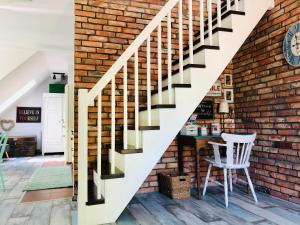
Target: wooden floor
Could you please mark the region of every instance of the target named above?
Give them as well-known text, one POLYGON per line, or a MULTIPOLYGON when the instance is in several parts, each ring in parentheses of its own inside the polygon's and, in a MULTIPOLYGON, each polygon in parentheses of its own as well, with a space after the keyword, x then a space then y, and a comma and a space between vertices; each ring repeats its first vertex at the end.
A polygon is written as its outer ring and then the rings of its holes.
MULTIPOLYGON (((209 187, 207 196, 202 201, 192 197, 186 200, 180 200, 174 201, 158 193, 136 195, 117 221, 117 225, 205 225, 285 225, 300 224, 300 206, 265 195, 257 192, 259 203, 255 205, 251 196, 236 188, 229 198, 229 207, 227 210, 224 205, 224 196, 222 188, 209 187)), ((22 189, 26 182, 31 176, 35 169, 45 164, 45 161, 55 161, 54 157, 39 158, 25 158, 12 160, 8 162, 4 162, 1 166, 4 172, 7 187, 6 191, 0 191, 0 225, 70 225, 73 217, 72 225, 76 225, 76 204, 69 198, 27 203, 20 203, 23 195, 22 189)))
MULTIPOLYGON (((71 225, 71 213, 75 206, 74 205, 71 198, 61 198, 49 199, 46 201, 37 201, 26 203, 22 203, 21 200, 25 194, 22 190, 24 186, 33 173, 37 168, 48 164, 51 165, 63 160, 62 156, 49 156, 45 157, 33 157, 12 159, 1 164, 0 165, 3 171, 5 179, 6 189, 5 191, 0 188, 0 225, 71 225)), ((42 196, 34 196, 37 197, 44 197, 42 196)))
POLYGON ((229 197, 230 204, 227 210, 224 205, 224 194, 221 188, 212 187, 208 189, 208 193, 203 200, 198 200, 193 197, 187 200, 172 200, 158 193, 145 194, 135 196, 129 205, 120 217, 116 224, 121 225, 182 225, 248 225, 252 224, 259 225, 291 225, 300 224, 300 206, 273 198, 268 195, 258 193, 259 204, 254 204, 252 197, 241 190, 235 190, 229 197))

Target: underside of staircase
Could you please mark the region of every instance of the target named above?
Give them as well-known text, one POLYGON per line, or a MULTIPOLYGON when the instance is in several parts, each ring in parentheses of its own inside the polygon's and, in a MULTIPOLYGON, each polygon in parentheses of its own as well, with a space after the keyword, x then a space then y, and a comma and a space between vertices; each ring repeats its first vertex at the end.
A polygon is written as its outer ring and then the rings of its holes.
MULTIPOLYGON (((171 12, 175 7, 182 10, 182 0, 170 0, 166 5, 137 38, 112 67, 95 86, 91 91, 79 89, 78 154, 78 219, 79 225, 95 225, 115 222, 156 164, 184 124, 202 100, 223 71, 268 9, 273 8, 274 0, 254 0, 216 1, 217 7, 217 13, 212 13, 212 1, 208 0, 208 17, 200 25, 200 32, 189 31, 189 44, 183 43, 180 21, 184 15, 179 13, 179 54, 174 61, 174 55, 168 54, 168 77, 162 77, 160 65, 158 68, 158 87, 156 91, 151 90, 150 84, 147 84, 147 105, 139 103, 138 91, 135 92, 135 127, 130 127, 127 123, 127 102, 124 102, 124 142, 122 146, 116 145, 115 134, 115 113, 114 109, 115 101, 115 75, 122 70, 124 86, 127 87, 127 62, 132 55, 135 60, 135 90, 138 90, 138 49, 143 43, 147 42, 147 50, 150 50, 150 36, 154 29, 158 31, 158 41, 161 41, 161 24, 166 17, 170 21, 171 12), (101 123, 102 105, 101 99, 103 87, 111 85, 112 102, 111 121, 111 148, 109 152, 109 162, 102 164, 101 151, 101 135, 102 127, 101 123), (97 147, 98 153, 97 162, 94 168, 94 181, 88 181, 88 109, 97 100, 98 114, 98 139, 97 147), (184 49, 183 44, 188 45, 184 49)), ((158 57, 161 57, 161 47, 158 43, 158 57)), ((150 69, 147 69, 147 78, 149 82, 150 69)), ((192 17, 189 17, 189 25, 193 24, 192 17)), ((200 10, 200 19, 205 17, 201 13, 203 6, 200 10)), ((124 87, 124 96, 127 96, 127 91, 124 87)), ((170 50, 170 44, 168 44, 168 53, 170 50)), ((162 59, 158 59, 159 64, 162 59)))

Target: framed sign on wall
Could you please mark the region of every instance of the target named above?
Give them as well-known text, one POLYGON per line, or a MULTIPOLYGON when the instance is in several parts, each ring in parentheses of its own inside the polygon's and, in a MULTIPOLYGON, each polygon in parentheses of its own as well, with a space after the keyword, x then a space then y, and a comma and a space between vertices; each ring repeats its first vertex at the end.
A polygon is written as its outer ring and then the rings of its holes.
POLYGON ((16 119, 17 123, 40 123, 41 121, 41 107, 17 107, 17 112, 16 119))
POLYGON ((217 80, 213 86, 211 88, 209 92, 208 92, 206 96, 208 96, 217 97, 222 95, 222 84, 220 80, 217 80))
POLYGON ((198 114, 198 119, 214 119, 214 118, 213 101, 202 101, 197 108, 195 112, 198 114))

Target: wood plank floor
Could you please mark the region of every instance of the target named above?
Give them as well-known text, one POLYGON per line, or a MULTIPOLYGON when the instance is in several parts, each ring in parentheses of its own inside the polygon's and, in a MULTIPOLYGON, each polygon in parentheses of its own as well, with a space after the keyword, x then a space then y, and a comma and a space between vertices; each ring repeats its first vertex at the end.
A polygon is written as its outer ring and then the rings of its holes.
POLYGON ((48 156, 46 157, 32 157, 12 159, 1 164, 0 165, 4 175, 6 188, 4 191, 0 185, 0 225, 71 225, 71 209, 75 209, 75 205, 70 198, 59 199, 26 203, 21 203, 21 200, 24 194, 23 188, 30 177, 37 168, 43 166, 46 161, 49 164, 63 160, 62 156, 48 156))
MULTIPOLYGON (((135 196, 117 221, 116 225, 277 225, 300 225, 300 205, 294 204, 271 197, 268 195, 257 192, 259 203, 255 205, 251 196, 242 189, 234 187, 234 192, 229 194, 229 208, 225 209, 223 189, 216 187, 209 187, 207 195, 204 199, 200 200, 193 197, 186 200, 172 200, 159 193, 139 194, 135 196)), ((46 201, 27 203, 19 203, 23 195, 22 189, 37 167, 42 166, 45 161, 53 161, 53 157, 46 157, 15 159, 4 163, 0 166, 4 171, 7 189, 6 191, 0 191, 0 225, 72 225, 76 225, 76 205, 70 198, 46 201)))
POLYGON ((189 225, 277 225, 293 225, 300 224, 300 206, 274 198, 262 193, 257 193, 259 201, 256 205, 250 196, 241 189, 236 188, 229 198, 229 206, 227 210, 224 205, 224 197, 223 190, 218 187, 210 187, 206 196, 201 200, 192 197, 186 200, 172 200, 159 193, 140 194, 135 196, 128 206, 117 221, 117 225, 129 225, 133 224, 148 225, 180 225, 184 224, 189 225))

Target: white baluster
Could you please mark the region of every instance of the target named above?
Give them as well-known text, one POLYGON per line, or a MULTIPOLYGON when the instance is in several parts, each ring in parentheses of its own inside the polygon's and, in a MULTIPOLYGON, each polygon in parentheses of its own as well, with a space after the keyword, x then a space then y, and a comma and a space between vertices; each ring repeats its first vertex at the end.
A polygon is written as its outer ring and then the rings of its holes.
POLYGON ((204 32, 204 3, 203 1, 205 0, 200 0, 200 35, 201 45, 205 45, 204 32))
POLYGON ((179 0, 179 4, 178 8, 179 14, 179 69, 180 79, 180 83, 183 83, 183 21, 182 4, 182 0, 179 0))
MULTIPOLYGON (((98 126, 97 143, 97 174, 100 175, 101 175, 102 154, 102 91, 101 91, 98 96, 98 126)), ((97 188, 97 198, 100 199, 101 199, 101 185, 98 185, 97 188)))
POLYGON ((218 27, 222 27, 222 23, 221 20, 222 22, 221 15, 221 0, 217 0, 217 15, 218 27))
POLYGON ((134 80, 135 94, 135 142, 136 140, 135 146, 137 150, 139 147, 139 93, 138 76, 139 75, 138 68, 138 51, 136 51, 135 54, 134 58, 135 64, 135 76, 134 80))
POLYGON ((124 149, 128 149, 128 96, 127 98, 128 92, 128 84, 127 79, 128 77, 127 62, 126 62, 123 69, 123 92, 124 110, 123 117, 124 115, 123 139, 123 145, 124 149))
POLYGON ((169 100, 169 104, 172 104, 173 99, 172 92, 172 37, 171 18, 171 11, 168 15, 168 29, 167 27, 168 33, 168 84, 169 100))
POLYGON ((189 7, 188 5, 189 9, 189 50, 190 64, 193 64, 193 35, 193 5, 192 0, 189 0, 189 7))
POLYGON ((229 11, 231 8, 231 0, 227 0, 227 10, 229 11))
POLYGON ((161 22, 158 26, 158 33, 157 31, 158 39, 158 103, 161 104, 162 104, 162 49, 161 32, 161 22))
POLYGON ((209 41, 209 45, 211 45, 212 47, 213 43, 212 24, 212 0, 207 0, 207 4, 208 16, 208 25, 209 41))
POLYGON ((152 119, 151 102, 151 44, 150 39, 151 37, 149 36, 147 40, 147 108, 148 120, 148 124, 150 127, 152 123, 152 119))
POLYGON ((239 0, 234 0, 235 4, 235 10, 238 11, 239 9, 239 0))
POLYGON ((111 173, 114 174, 115 172, 115 77, 113 77, 111 84, 111 142, 110 157, 111 173))

